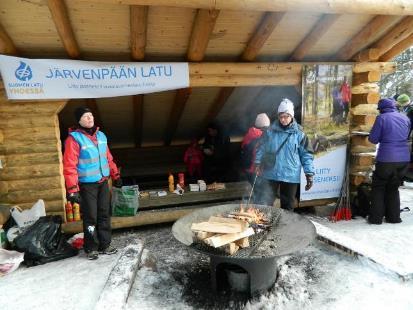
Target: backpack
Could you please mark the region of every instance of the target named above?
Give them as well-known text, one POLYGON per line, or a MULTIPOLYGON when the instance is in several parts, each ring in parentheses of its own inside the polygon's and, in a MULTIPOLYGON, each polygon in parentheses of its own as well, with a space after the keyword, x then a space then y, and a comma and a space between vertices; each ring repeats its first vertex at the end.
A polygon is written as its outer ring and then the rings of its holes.
POLYGON ((366 183, 361 183, 357 188, 357 196, 355 196, 353 200, 351 205, 352 207, 352 214, 355 216, 360 216, 365 217, 369 214, 369 210, 371 206, 371 185, 366 183))
POLYGON ((249 169, 254 159, 254 155, 255 149, 259 140, 261 140, 258 138, 253 140, 249 143, 245 145, 241 148, 240 161, 240 165, 241 169, 245 170, 249 169))

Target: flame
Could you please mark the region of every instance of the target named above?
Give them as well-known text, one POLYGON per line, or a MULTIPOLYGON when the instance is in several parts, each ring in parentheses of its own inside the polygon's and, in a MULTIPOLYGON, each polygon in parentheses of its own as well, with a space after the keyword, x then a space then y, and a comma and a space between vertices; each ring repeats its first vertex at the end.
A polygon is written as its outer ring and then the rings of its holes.
POLYGON ((253 207, 249 207, 246 211, 243 205, 244 204, 241 204, 239 213, 248 215, 252 219, 248 222, 253 222, 257 224, 263 224, 268 223, 268 219, 266 217, 263 212, 262 212, 258 209, 253 207))

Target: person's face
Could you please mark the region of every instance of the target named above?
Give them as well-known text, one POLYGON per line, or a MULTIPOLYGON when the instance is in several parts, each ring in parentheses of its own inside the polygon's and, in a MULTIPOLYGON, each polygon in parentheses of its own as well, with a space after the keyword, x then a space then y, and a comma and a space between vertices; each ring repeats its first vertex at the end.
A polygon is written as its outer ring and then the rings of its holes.
POLYGON ((286 126, 290 124, 292 120, 292 116, 290 114, 286 113, 279 113, 278 118, 280 122, 283 126, 286 126))
POLYGON ((86 113, 84 113, 80 119, 79 122, 80 125, 85 128, 92 128, 94 125, 94 118, 92 113, 88 112, 86 113))

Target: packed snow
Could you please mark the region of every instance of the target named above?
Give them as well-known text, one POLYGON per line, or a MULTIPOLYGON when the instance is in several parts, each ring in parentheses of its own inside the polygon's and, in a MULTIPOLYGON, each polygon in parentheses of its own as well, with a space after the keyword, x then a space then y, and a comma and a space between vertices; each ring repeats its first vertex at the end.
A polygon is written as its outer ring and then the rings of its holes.
MULTIPOLYGON (((324 218, 306 214, 316 225, 319 233, 325 235, 363 255, 364 256, 350 255, 320 241, 316 240, 304 250, 278 259, 278 277, 274 287, 261 296, 250 299, 243 294, 227 291, 216 294, 211 291, 209 273, 209 261, 207 257, 194 251, 175 240, 171 233, 171 224, 152 226, 114 232, 114 243, 121 249, 139 239, 145 241, 146 253, 156 258, 156 267, 144 264, 138 271, 125 308, 129 310, 136 309, 326 309, 413 309, 413 279, 408 276, 413 274, 413 211, 404 211, 401 215, 403 222, 399 224, 368 225, 364 218, 333 223, 324 218)), ((88 261, 83 252, 79 256, 39 266, 28 268, 22 265, 12 273, 0 278, 0 301, 1 309, 29 309, 33 310, 54 309, 93 309, 111 272, 122 252, 116 255, 103 255, 96 261, 88 261)), ((413 188, 402 188, 401 193, 402 206, 410 207, 413 196, 413 188)))

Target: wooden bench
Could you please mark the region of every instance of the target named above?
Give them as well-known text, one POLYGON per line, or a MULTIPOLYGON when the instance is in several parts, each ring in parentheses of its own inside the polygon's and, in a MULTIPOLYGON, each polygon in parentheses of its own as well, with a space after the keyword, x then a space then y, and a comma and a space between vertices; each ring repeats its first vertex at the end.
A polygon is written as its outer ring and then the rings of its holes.
MULTIPOLYGON (((139 204, 137 216, 125 217, 112 217, 111 221, 113 229, 139 226, 153 224, 172 222, 189 213, 197 209, 237 201, 248 198, 250 187, 249 182, 231 182, 226 184, 226 188, 221 190, 200 192, 186 192, 181 196, 169 192, 167 196, 159 197, 149 197, 139 199, 139 204)), ((82 231, 82 221, 78 221, 62 224, 62 230, 66 233, 76 233, 82 231)))

